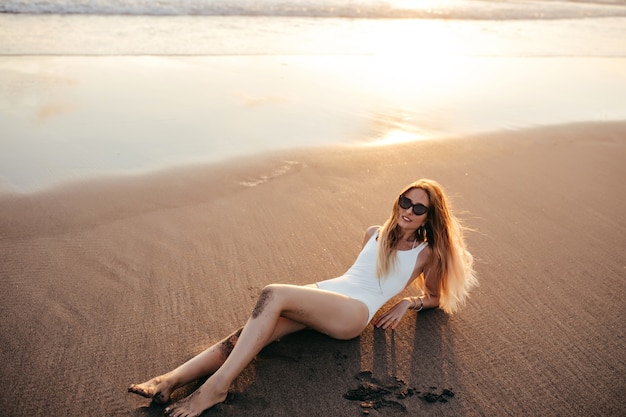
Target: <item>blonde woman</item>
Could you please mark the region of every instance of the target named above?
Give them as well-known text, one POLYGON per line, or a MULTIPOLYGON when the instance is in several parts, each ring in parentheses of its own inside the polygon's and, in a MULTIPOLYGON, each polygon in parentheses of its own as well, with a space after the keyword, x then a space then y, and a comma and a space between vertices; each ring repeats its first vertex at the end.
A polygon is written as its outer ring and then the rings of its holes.
POLYGON ((414 281, 422 292, 421 297, 405 297, 377 319, 374 326, 395 329, 408 309, 417 311, 438 307, 451 314, 463 305, 471 288, 478 284, 472 268, 473 259, 465 246, 462 227, 450 211, 447 199, 441 186, 435 181, 422 179, 406 187, 394 202, 391 214, 383 226, 373 226, 366 230, 362 250, 353 265, 343 276, 305 286, 272 284, 264 288, 245 326, 172 371, 143 383, 130 385, 128 391, 149 398, 158 403, 166 403, 175 389, 207 375, 211 375, 201 387, 188 397, 165 408, 166 414, 176 417, 193 417, 225 400, 229 386, 264 346, 288 334, 310 328, 338 339, 356 338, 366 327, 380 308, 414 281))

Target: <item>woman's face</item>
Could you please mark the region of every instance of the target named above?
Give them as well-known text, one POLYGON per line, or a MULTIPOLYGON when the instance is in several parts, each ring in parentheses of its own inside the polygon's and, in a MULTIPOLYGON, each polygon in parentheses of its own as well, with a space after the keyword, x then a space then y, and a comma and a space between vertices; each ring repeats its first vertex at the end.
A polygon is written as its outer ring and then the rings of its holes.
POLYGON ((423 206, 428 209, 430 202, 427 194, 423 189, 417 188, 413 188, 403 194, 400 198, 396 206, 398 210, 398 225, 403 228, 412 229, 416 230, 426 222, 428 210, 422 214, 416 214, 416 210, 418 213, 424 210, 421 206, 423 206), (402 196, 406 198, 401 202, 402 196))

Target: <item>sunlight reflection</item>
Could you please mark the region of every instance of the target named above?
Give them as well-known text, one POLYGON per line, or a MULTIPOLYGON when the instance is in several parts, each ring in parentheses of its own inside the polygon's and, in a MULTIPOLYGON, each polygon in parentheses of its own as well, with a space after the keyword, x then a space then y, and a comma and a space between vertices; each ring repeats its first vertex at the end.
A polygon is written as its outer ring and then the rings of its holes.
POLYGON ((391 130, 388 132, 381 138, 368 144, 371 146, 385 146, 390 145, 410 142, 414 141, 427 139, 427 136, 398 129, 396 130, 391 130))
POLYGON ((460 55, 464 53, 464 42, 459 42, 458 28, 451 22, 430 21, 426 20, 422 21, 406 20, 401 19, 394 22, 393 29, 384 33, 371 31, 371 35, 366 39, 361 39, 362 42, 366 42, 369 49, 381 55, 395 55, 410 59, 415 57, 460 55))
POLYGON ((365 138, 365 146, 383 146, 416 141, 430 138, 429 130, 423 126, 421 122, 417 121, 422 119, 417 115, 412 113, 410 109, 389 109, 386 111, 380 111, 369 115, 366 130, 361 132, 360 138, 365 138))

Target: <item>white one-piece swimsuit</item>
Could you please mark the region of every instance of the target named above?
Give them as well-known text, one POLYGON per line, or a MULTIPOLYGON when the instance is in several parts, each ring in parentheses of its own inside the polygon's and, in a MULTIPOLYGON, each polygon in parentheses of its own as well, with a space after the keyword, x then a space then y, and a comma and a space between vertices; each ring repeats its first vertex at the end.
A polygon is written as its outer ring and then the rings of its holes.
POLYGON ((321 289, 338 293, 363 302, 369 310, 368 324, 377 311, 389 300, 400 292, 406 287, 415 267, 418 255, 428 243, 423 242, 411 250, 401 251, 396 251, 396 260, 395 267, 390 272, 387 277, 378 279, 376 271, 378 244, 377 239, 378 233, 374 233, 362 250, 353 264, 343 276, 318 282, 317 286, 321 289))

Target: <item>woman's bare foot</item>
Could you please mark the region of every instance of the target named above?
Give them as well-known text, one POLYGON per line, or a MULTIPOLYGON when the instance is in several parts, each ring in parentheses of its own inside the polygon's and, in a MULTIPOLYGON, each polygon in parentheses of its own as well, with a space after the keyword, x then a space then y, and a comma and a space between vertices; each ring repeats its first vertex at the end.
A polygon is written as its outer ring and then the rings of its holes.
POLYGON ((137 394, 143 397, 152 399, 153 402, 160 404, 165 404, 170 400, 170 396, 175 387, 175 385, 169 381, 168 374, 156 377, 146 382, 139 384, 133 384, 128 388, 128 392, 137 394))
POLYGON ((208 381, 196 391, 188 397, 166 408, 165 413, 170 416, 175 417, 196 417, 201 416, 202 412, 226 400, 228 390, 214 390, 210 381, 208 381))

